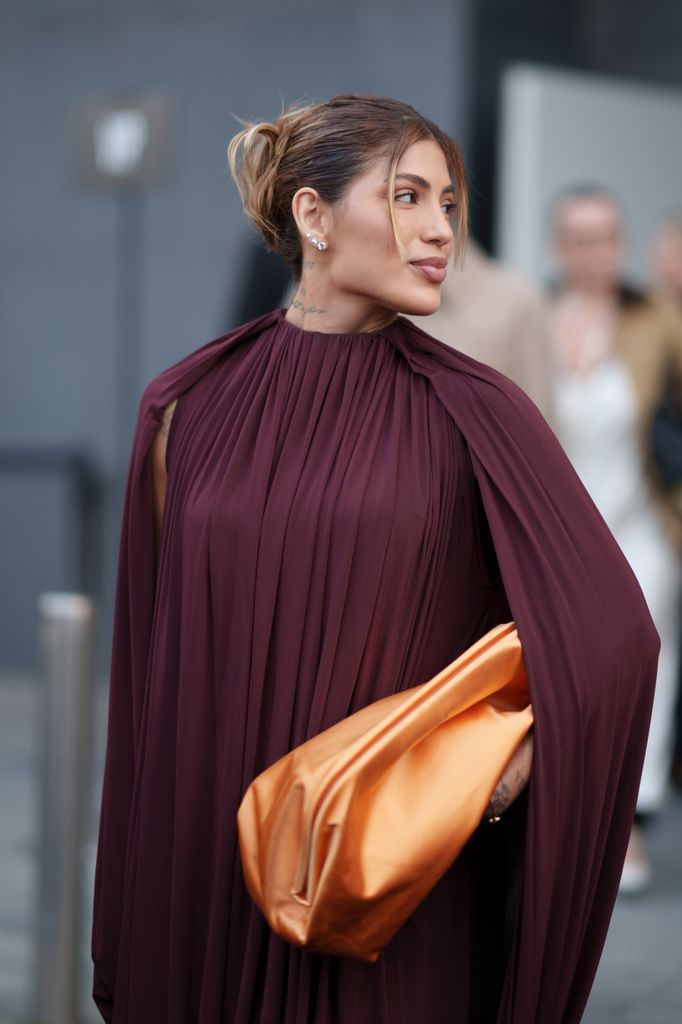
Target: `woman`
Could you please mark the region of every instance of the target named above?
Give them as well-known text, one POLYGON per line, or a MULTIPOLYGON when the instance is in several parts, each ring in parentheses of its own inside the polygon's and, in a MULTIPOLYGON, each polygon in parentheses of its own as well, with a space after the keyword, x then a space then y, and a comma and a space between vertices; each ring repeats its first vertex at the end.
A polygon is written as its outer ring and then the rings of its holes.
POLYGON ((299 286, 294 301, 201 347, 154 379, 142 395, 127 488, 119 565, 107 751, 95 888, 93 943, 95 999, 105 1019, 137 1024, 167 1021, 236 1024, 578 1021, 590 990, 615 898, 643 757, 658 641, 633 574, 533 403, 505 377, 429 336, 398 314, 433 313, 454 237, 465 234, 465 189, 458 147, 436 126, 405 104, 377 97, 341 96, 243 129, 228 152, 248 212, 267 243, 286 259, 299 286), (517 790, 506 796, 507 772, 496 796, 510 806, 497 825, 485 824, 373 965, 303 952, 273 935, 244 889, 237 844, 235 812, 252 777, 293 747, 376 698, 426 680, 492 627, 514 617, 521 635, 536 725, 529 786, 529 749, 521 758, 517 790))
MULTIPOLYGON (((651 441, 652 419, 660 396, 665 369, 670 359, 682 375, 682 321, 672 306, 622 284, 625 233, 622 215, 616 200, 605 190, 589 186, 567 191, 556 203, 553 221, 553 247, 560 278, 550 300, 554 400, 558 437, 638 578, 661 640, 655 700, 637 806, 638 822, 646 822, 662 808, 670 772, 678 672, 682 529, 682 488, 664 488, 653 458, 651 441)), ((634 892, 646 886, 652 874, 638 823, 634 826, 621 882, 622 891, 634 892)))

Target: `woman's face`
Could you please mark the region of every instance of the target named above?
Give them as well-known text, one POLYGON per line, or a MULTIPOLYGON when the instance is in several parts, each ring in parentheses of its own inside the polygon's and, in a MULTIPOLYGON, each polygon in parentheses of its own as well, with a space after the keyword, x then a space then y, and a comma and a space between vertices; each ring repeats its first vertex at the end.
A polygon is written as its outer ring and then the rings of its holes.
POLYGON ((457 196, 444 154, 439 145, 431 140, 421 140, 409 146, 399 160, 394 191, 396 223, 404 246, 407 265, 403 262, 397 249, 387 203, 387 159, 379 160, 354 180, 341 201, 328 209, 330 225, 324 235, 329 249, 317 261, 324 259, 328 286, 349 298, 354 297, 371 308, 423 315, 433 313, 440 306, 440 291, 453 246, 457 196))

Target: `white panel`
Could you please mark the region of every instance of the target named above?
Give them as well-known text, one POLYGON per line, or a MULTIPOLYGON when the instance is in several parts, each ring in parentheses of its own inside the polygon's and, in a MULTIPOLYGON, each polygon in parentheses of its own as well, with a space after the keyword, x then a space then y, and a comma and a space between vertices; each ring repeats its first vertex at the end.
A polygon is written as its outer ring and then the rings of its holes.
POLYGON ((595 183, 609 187, 625 205, 630 238, 630 271, 634 279, 643 279, 645 250, 655 223, 665 213, 682 207, 682 92, 591 75, 518 65, 508 70, 503 81, 503 88, 498 189, 497 252, 505 261, 541 280, 548 276, 548 259, 544 240, 550 203, 562 189, 576 184, 595 183))

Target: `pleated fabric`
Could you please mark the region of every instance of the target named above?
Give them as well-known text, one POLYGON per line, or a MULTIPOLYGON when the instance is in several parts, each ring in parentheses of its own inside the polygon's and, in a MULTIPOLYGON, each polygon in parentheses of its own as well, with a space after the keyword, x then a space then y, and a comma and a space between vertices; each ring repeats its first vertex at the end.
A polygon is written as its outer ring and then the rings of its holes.
POLYGON ((105 1020, 133 1024, 365 1024, 579 1020, 608 926, 643 754, 656 654, 656 636, 634 578, 539 414, 505 377, 457 354, 400 318, 382 331, 341 335, 302 330, 276 310, 196 351, 155 378, 142 396, 128 479, 119 558, 107 749, 96 875, 93 931, 94 997, 105 1020), (483 827, 374 965, 304 953, 273 935, 244 888, 236 832, 236 809, 252 778, 293 747, 369 702, 427 680, 493 626, 514 616, 520 628, 536 717, 536 762, 531 786, 497 828, 483 827), (166 403, 177 397, 167 448, 168 483, 159 556, 154 558, 149 448, 166 403), (580 634, 599 653, 593 677, 586 652, 575 647, 580 634), (563 850, 572 799, 575 830, 588 829, 563 850), (603 743, 594 756, 582 753, 584 740, 603 743), (604 821, 595 804, 616 797, 604 821))

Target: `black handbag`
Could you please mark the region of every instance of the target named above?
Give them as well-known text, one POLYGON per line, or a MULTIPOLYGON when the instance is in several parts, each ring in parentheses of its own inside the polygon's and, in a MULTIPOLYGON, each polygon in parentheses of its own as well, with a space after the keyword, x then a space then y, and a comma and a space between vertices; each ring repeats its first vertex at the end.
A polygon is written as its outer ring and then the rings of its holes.
POLYGON ((651 428, 651 440, 653 460, 663 483, 669 488, 682 483, 682 405, 679 394, 679 386, 674 358, 671 356, 666 362, 662 376, 662 383, 659 402, 654 411, 651 428))

